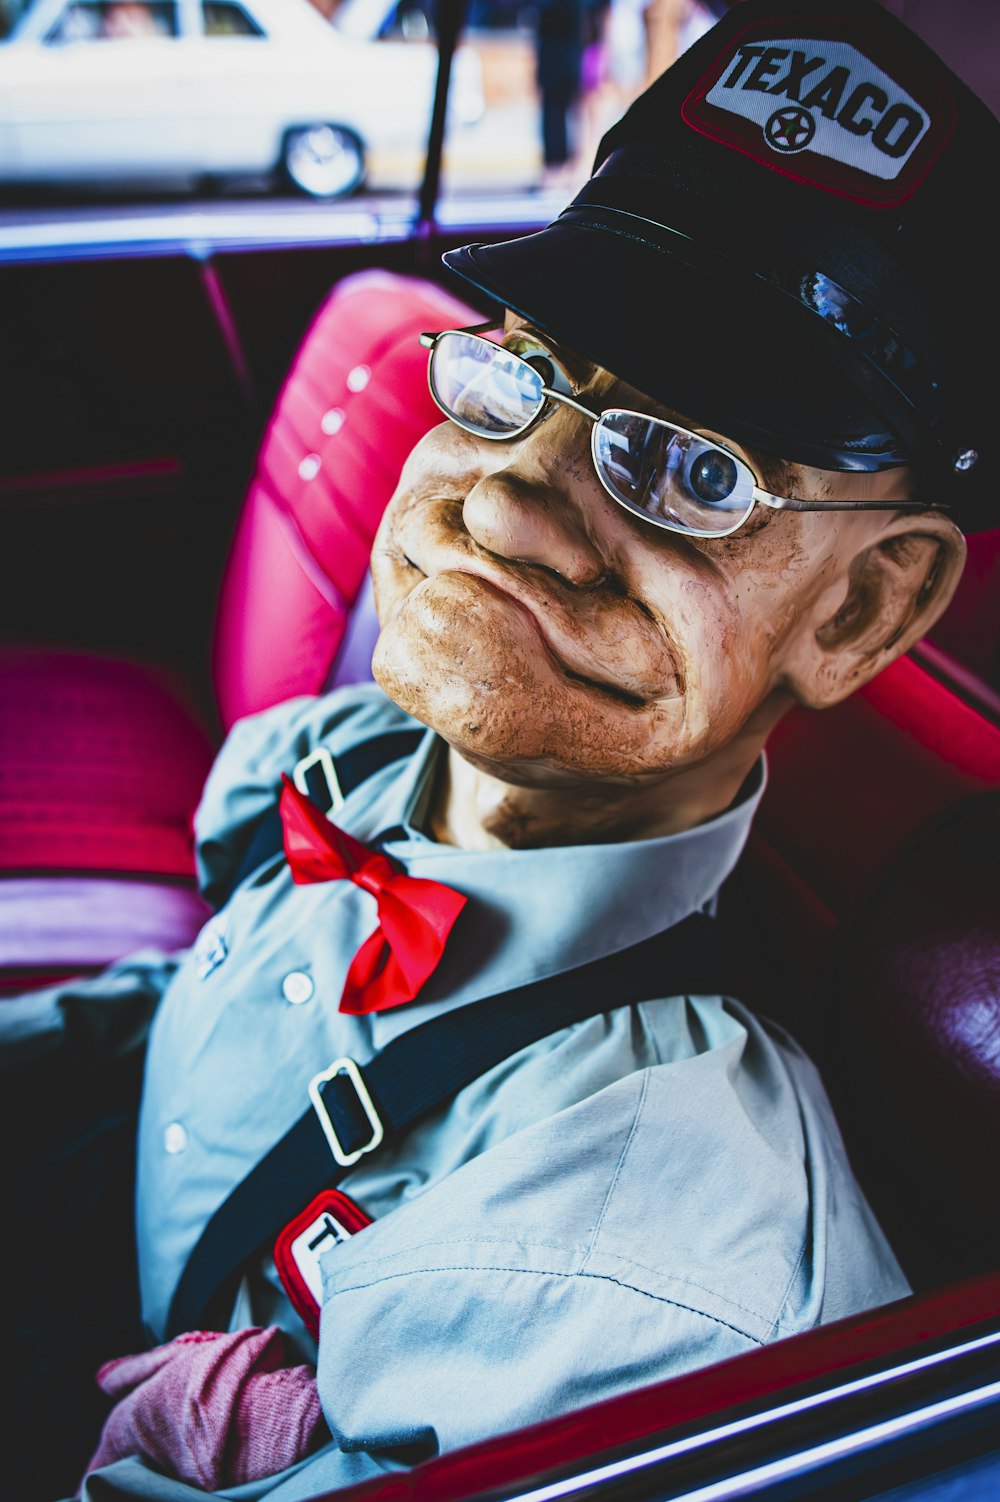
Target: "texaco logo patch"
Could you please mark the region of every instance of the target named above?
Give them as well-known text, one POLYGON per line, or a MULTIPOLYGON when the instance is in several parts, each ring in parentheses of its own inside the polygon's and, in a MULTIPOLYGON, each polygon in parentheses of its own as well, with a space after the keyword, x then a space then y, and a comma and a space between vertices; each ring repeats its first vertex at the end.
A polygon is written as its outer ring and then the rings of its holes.
POLYGON ((860 47, 855 32, 848 41, 834 11, 788 18, 784 30, 758 23, 730 38, 682 107, 683 118, 695 129, 784 173, 830 191, 882 206, 903 201, 922 179, 954 128, 954 105, 943 86, 915 57, 894 46, 889 56, 885 37, 873 35, 870 46, 860 47))

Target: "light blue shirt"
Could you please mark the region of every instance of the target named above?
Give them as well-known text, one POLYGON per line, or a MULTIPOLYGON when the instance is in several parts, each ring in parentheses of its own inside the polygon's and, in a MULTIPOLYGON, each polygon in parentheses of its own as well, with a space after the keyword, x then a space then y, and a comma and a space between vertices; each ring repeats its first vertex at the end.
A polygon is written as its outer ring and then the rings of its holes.
MULTIPOLYGON (((336 818, 342 828, 372 844, 397 831, 384 848, 413 875, 441 880, 470 898, 442 963, 416 1003, 371 1017, 348 1017, 336 1009, 349 962, 377 923, 374 898, 347 881, 296 886, 282 857, 240 888, 181 965, 152 1026, 140 1133, 138 1227, 144 1313, 157 1338, 163 1333, 171 1293, 199 1233, 220 1202, 308 1107, 307 1086, 317 1070, 346 1053, 362 1064, 400 1033, 448 1009, 493 996, 636 943, 709 903, 743 846, 761 785, 738 806, 698 829, 669 838, 610 845, 470 852, 429 840, 419 829, 441 743, 428 731, 412 760, 388 767, 350 794, 336 818)), ((321 742, 337 755, 372 734, 415 725, 372 687, 324 700, 298 700, 244 722, 232 733, 209 779, 196 821, 200 875, 208 894, 228 885, 244 847, 250 820, 274 800, 281 773, 321 742)), ((361 1163, 340 1186, 376 1218, 426 1189, 484 1148, 646 1063, 657 1062, 668 1040, 633 1042, 633 1025, 623 1012, 618 1045, 586 1052, 587 1065, 520 1100, 513 1112, 477 1106, 475 1133, 465 1132, 460 1102, 408 1138, 361 1163)), ((278 1316, 265 1289, 249 1280, 237 1316, 239 1324, 278 1316)), ((498 1082, 487 1076, 475 1096, 493 1100, 498 1082)), ((280 1323, 295 1327, 304 1346, 306 1335, 290 1310, 280 1323)))
MULTIPOLYGON (((816 1071, 788 1036, 728 997, 675 995, 665 974, 663 1000, 634 1003, 625 995, 607 1012, 553 1034, 489 1071, 404 1137, 362 1160, 341 1183, 375 1223, 325 1255, 317 1382, 333 1441, 284 1476, 224 1494, 290 1502, 703 1365, 905 1294, 909 1289, 854 1179, 816 1071)), ((367 1019, 336 1010, 349 961, 376 924, 374 899, 346 881, 295 887, 281 857, 243 884, 188 954, 166 961, 163 996, 152 1023, 140 1126, 137 1222, 144 1313, 157 1339, 184 1262, 213 1211, 308 1106, 308 1080, 345 1053, 363 1063, 395 1036, 432 1016, 623 949, 711 904, 741 851, 765 780, 763 764, 738 804, 697 829, 661 839, 603 845, 471 852, 435 844, 421 830, 441 742, 427 731, 414 757, 381 771, 349 796, 336 821, 364 841, 379 841, 412 874, 442 880, 470 897, 440 967, 416 1003, 367 1019)), ((369 736, 414 723, 371 686, 285 704, 237 724, 211 773, 196 820, 199 872, 209 897, 236 871, 255 817, 274 802, 282 773, 321 742, 336 755, 369 736)), ((281 1323, 311 1356, 314 1348, 280 1287, 266 1251, 244 1279, 233 1323, 281 1323)), ((200 1494, 127 1461, 109 1469, 122 1497, 188 1498, 200 1494)), ((146 1008, 157 961, 149 955, 108 972, 105 987, 136 986, 146 1008)), ((35 999, 35 1032, 52 1042, 59 1029, 52 1000, 35 999)))

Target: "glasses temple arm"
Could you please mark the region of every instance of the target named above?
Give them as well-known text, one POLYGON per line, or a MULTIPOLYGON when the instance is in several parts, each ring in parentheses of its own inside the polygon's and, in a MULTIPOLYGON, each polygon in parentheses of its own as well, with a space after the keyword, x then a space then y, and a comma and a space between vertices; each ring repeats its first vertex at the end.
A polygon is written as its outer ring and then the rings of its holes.
POLYGON ((755 486, 753 492, 754 500, 775 509, 805 512, 834 510, 843 511, 927 511, 930 503, 911 501, 809 501, 793 498, 776 496, 755 486))
POLYGON ((475 325, 459 329, 449 329, 437 332, 421 332, 418 337, 420 345, 425 348, 431 348, 447 333, 481 334, 488 330, 501 328, 502 320, 492 319, 475 325))

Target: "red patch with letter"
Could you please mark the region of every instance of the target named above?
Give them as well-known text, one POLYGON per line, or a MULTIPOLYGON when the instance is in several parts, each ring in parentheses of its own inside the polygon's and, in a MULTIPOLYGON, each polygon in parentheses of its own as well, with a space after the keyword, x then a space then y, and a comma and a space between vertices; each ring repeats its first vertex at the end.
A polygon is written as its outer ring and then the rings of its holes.
POLYGON ((283 1285, 293 1305, 313 1335, 318 1337, 322 1284, 319 1262, 323 1253, 370 1224, 372 1220, 349 1197, 336 1190, 330 1189, 320 1192, 308 1206, 279 1232, 274 1248, 274 1260, 283 1285))

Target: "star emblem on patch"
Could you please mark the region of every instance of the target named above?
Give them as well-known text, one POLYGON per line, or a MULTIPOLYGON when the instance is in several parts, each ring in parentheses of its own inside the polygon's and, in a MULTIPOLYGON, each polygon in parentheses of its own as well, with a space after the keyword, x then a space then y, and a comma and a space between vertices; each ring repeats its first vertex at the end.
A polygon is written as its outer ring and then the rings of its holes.
POLYGON ((796 152, 805 149, 811 141, 815 133, 816 127, 814 117, 805 109, 793 107, 785 107, 774 112, 767 121, 764 128, 765 139, 773 149, 783 152, 796 152))

